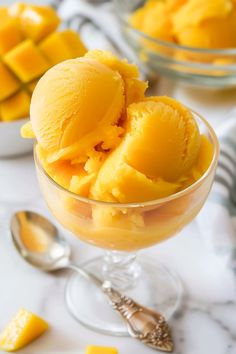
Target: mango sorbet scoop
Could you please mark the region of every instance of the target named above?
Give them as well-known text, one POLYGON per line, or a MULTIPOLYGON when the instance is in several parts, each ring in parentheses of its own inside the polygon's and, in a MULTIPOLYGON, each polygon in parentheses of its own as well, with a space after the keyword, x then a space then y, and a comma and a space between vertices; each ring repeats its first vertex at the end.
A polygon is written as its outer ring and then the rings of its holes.
POLYGON ((123 82, 120 75, 104 65, 93 60, 82 58, 63 63, 60 67, 60 75, 57 70, 49 71, 39 83, 33 95, 33 103, 31 107, 32 126, 39 144, 47 151, 54 152, 72 145, 87 136, 87 137, 95 140, 87 144, 88 149, 100 141, 96 141, 100 134, 104 133, 104 128, 107 128, 118 121, 123 107, 124 95, 124 89, 123 82), (96 132, 95 135, 90 133, 96 132))
POLYGON ((214 49, 225 48, 236 48, 236 2, 232 0, 169 0, 159 1, 147 0, 142 7, 139 8, 132 13, 129 20, 132 26, 142 32, 154 38, 171 42, 190 47, 214 49))
POLYGON ((108 201, 117 201, 122 203, 133 202, 141 202, 164 197, 182 189, 187 180, 190 180, 191 171, 196 163, 201 143, 201 139, 197 125, 190 111, 173 99, 166 97, 150 97, 141 102, 130 105, 127 112, 129 124, 126 135, 119 147, 107 159, 104 163, 99 172, 95 184, 91 190, 92 196, 96 199, 100 199, 108 201))
POLYGON ((85 57, 66 61, 47 72, 42 80, 37 85, 33 94, 31 108, 31 123, 23 128, 22 133, 24 137, 32 136, 32 130, 40 146, 48 155, 48 162, 69 159, 75 159, 74 163, 86 162, 87 156, 93 154, 93 148, 100 144, 96 151, 105 152, 118 144, 120 137, 124 130, 122 123, 125 106, 128 101, 135 102, 139 97, 143 97, 147 84, 138 80, 138 69, 133 65, 129 64, 125 61, 121 62, 110 54, 97 51, 89 52, 85 57))
POLYGON ((197 180, 207 169, 212 158, 212 147, 207 138, 200 135, 197 124, 191 112, 176 100, 166 97, 153 97, 145 98, 146 83, 139 80, 137 67, 124 60, 119 60, 108 52, 91 51, 81 58, 66 61, 57 65, 46 73, 38 83, 33 94, 31 105, 31 122, 21 129, 24 137, 37 137, 37 155, 47 173, 61 186, 81 196, 103 201, 123 203, 147 201, 168 196, 179 191, 197 180))

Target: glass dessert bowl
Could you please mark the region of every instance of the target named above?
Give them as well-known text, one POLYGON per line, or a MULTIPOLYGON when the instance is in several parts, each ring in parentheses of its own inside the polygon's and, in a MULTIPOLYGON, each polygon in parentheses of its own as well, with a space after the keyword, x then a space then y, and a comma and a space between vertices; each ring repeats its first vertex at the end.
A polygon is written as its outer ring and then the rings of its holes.
MULTIPOLYGON (((178 306, 181 293, 181 287, 178 279, 172 272, 154 262, 141 257, 136 258, 135 252, 158 243, 169 238, 178 232, 196 216, 204 204, 213 183, 219 152, 217 137, 208 122, 197 114, 192 112, 199 128, 200 133, 206 135, 213 147, 213 155, 211 163, 206 172, 195 182, 181 191, 164 198, 141 203, 130 203, 124 204, 99 201, 79 196, 65 189, 54 181, 43 168, 37 153, 37 144, 35 148, 35 161, 38 178, 44 198, 53 214, 60 223, 77 237, 90 244, 101 248, 105 250, 104 256, 89 261, 83 266, 88 270, 95 273, 100 278, 111 282, 114 287, 121 290, 142 304, 158 310, 168 319, 174 312, 178 306)), ((119 335, 125 335, 127 331, 120 320, 106 302, 105 298, 101 291, 86 281, 79 275, 75 273, 69 279, 66 290, 66 301, 72 315, 83 324, 92 329, 103 333, 119 335)))
MULTIPOLYGON (((114 4, 116 12, 124 38, 135 54, 144 71, 151 77, 155 77, 161 75, 176 79, 180 79, 184 82, 201 87, 203 86, 211 88, 224 88, 235 87, 236 83, 236 47, 222 48, 205 48, 200 46, 193 46, 181 44, 162 39, 158 39, 136 28, 131 24, 130 19, 134 12, 148 2, 147 1, 133 0, 114 0, 114 4)), ((163 18, 160 18, 157 24, 163 22, 163 18)), ((153 22, 152 18, 149 23, 153 22)))

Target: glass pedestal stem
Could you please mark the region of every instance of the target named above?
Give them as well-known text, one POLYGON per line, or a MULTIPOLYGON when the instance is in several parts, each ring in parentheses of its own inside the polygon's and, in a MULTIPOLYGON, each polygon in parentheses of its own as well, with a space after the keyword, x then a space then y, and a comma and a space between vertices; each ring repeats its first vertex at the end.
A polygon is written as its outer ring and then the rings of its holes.
POLYGON ((126 290, 136 286, 138 280, 141 274, 141 267, 137 261, 137 255, 133 253, 129 253, 113 251, 106 251, 103 258, 103 262, 102 271, 104 280, 110 282, 112 286, 118 290, 126 290))

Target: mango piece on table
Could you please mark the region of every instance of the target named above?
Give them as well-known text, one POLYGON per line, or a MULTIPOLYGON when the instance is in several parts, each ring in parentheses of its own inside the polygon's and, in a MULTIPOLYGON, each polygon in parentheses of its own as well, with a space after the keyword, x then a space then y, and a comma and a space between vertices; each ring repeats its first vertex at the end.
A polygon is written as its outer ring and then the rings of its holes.
POLYGON ((76 57, 83 56, 87 51, 87 49, 80 38, 80 36, 74 31, 69 29, 62 32, 61 31, 61 35, 64 40, 73 53, 73 56, 76 57))
POLYGON ((3 59, 10 68, 22 82, 28 82, 38 77, 48 70, 50 66, 39 50, 33 42, 29 38, 18 45, 5 55, 3 59))
POLYGON ((44 320, 24 309, 20 309, 16 316, 12 320, 5 329, 0 335, 0 349, 10 352, 15 351, 25 346, 37 338, 41 335, 47 330, 49 326, 44 320))
POLYGON ((73 52, 64 40, 61 34, 61 32, 54 32, 39 44, 39 48, 42 53, 46 58, 51 65, 55 65, 65 60, 73 58, 73 52))
POLYGON ((44 38, 54 31, 59 26, 60 20, 56 13, 54 9, 48 6, 43 6, 27 5, 21 14, 21 24, 23 33, 26 37, 31 39, 36 43, 44 38))
POLYGON ((25 118, 29 116, 30 101, 30 97, 28 93, 27 92, 22 90, 4 101, 0 104, 0 109, 2 121, 8 122, 9 121, 13 121, 18 119, 25 118))
POLYGON ((88 346, 86 350, 86 354, 118 354, 118 350, 116 348, 112 347, 108 347, 94 346, 88 346))
POLYGON ((9 18, 0 22, 0 54, 3 55, 17 45, 23 40, 23 36, 20 30, 18 23, 15 19, 9 18))
POLYGON ((1 81, 0 90, 0 101, 4 100, 4 99, 13 94, 19 89, 20 85, 20 84, 7 67, 4 63, 0 62, 0 83, 1 81))

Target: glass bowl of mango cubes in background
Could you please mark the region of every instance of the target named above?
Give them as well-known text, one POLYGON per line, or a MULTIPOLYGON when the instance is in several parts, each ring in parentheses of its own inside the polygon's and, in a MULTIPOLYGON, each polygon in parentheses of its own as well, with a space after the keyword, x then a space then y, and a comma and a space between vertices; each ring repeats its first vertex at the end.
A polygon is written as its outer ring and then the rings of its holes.
POLYGON ((69 29, 64 30, 60 29, 60 19, 53 8, 46 6, 38 6, 31 4, 19 3, 17 2, 7 7, 1 6, 0 9, 0 157, 6 157, 23 154, 32 150, 32 142, 20 137, 20 128, 24 122, 29 116, 29 112, 31 96, 36 85, 41 76, 51 67, 64 60, 73 58, 84 55, 86 51, 85 47, 77 33, 69 29))
POLYGON ((236 86, 236 2, 232 0, 149 0, 145 1, 135 0, 114 0, 115 5, 124 37, 136 54, 138 59, 151 77, 162 75, 173 78, 177 78, 194 85, 203 87, 226 88, 236 86))

